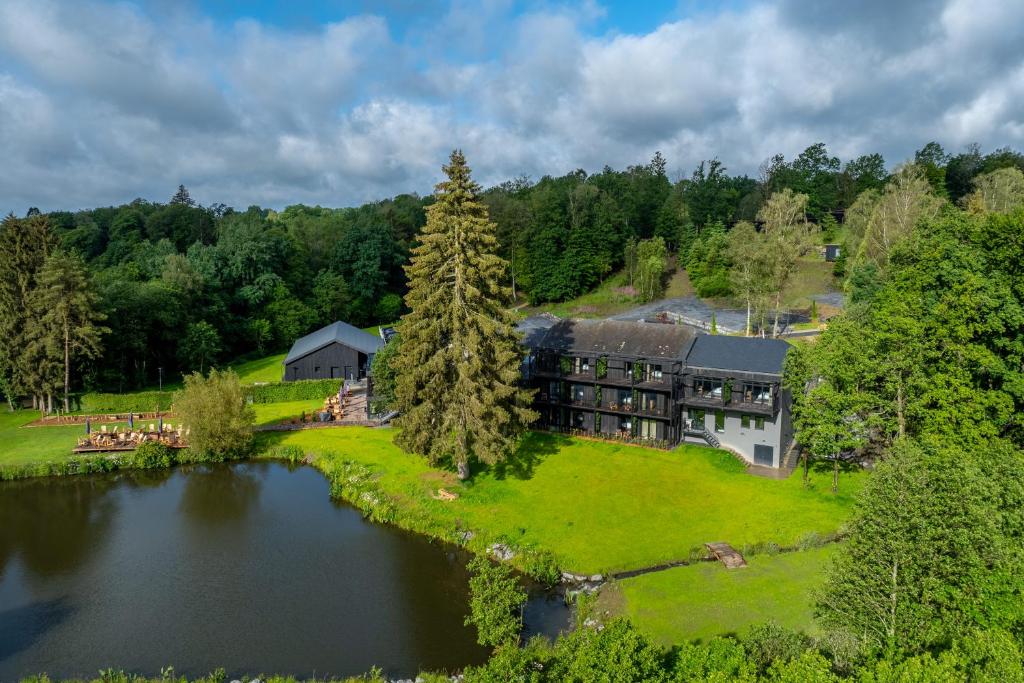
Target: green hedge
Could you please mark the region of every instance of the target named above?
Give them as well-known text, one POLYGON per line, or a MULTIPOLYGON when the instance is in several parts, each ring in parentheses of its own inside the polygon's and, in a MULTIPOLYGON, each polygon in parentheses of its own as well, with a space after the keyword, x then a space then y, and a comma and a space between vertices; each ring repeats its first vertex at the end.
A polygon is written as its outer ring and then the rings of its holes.
POLYGON ((251 402, 260 404, 306 400, 322 400, 330 395, 337 394, 341 386, 343 379, 324 379, 322 380, 306 380, 270 383, 243 387, 244 392, 251 402))
POLYGON ((146 391, 126 394, 102 393, 85 393, 81 399, 81 411, 91 414, 102 413, 116 413, 165 411, 170 409, 173 397, 173 392, 146 391))

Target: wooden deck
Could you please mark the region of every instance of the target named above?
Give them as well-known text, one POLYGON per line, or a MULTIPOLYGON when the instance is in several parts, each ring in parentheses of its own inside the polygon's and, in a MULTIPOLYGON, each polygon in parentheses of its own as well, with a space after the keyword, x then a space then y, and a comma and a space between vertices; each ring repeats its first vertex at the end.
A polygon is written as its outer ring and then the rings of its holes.
POLYGON ((745 568, 747 564, 743 556, 730 545, 724 542, 705 543, 705 545, 715 559, 721 561, 727 569, 745 568))

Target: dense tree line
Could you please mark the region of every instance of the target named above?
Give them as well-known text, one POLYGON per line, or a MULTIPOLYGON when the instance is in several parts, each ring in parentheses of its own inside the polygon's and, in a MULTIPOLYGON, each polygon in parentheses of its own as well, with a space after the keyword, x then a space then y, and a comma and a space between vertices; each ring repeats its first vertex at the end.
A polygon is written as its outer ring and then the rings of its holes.
MULTIPOLYGON (((165 377, 202 369, 245 354, 285 349, 296 337, 339 318, 360 326, 393 321, 403 312, 404 271, 432 198, 406 194, 354 208, 336 209, 296 205, 277 212, 254 206, 242 211, 220 204, 199 207, 182 186, 165 205, 139 199, 123 206, 44 214, 31 208, 25 218, 10 217, 4 222, 3 247, 11 250, 27 234, 33 256, 14 258, 3 321, 9 341, 22 339, 29 284, 51 251, 63 254, 65 268, 84 266, 91 314, 102 343, 74 342, 67 373, 72 390, 90 388, 123 391, 154 384, 162 367, 165 377)), ((748 237, 769 232, 785 244, 787 259, 807 246, 797 237, 821 228, 828 234, 845 218, 849 243, 838 268, 855 298, 875 287, 891 236, 921 215, 932 215, 944 202, 980 212, 1019 204, 1022 155, 1006 148, 984 155, 974 146, 955 156, 931 142, 915 154, 914 163, 890 175, 880 154, 867 155, 842 163, 819 142, 788 162, 779 155, 763 163, 757 178, 731 175, 717 158, 703 162, 686 178, 669 179, 667 160, 657 153, 649 163, 591 174, 578 170, 560 177, 520 178, 483 191, 480 197, 496 227, 497 253, 508 262, 514 298, 536 302, 565 300, 584 293, 619 270, 640 299, 658 297, 666 269, 672 262, 686 267, 699 294, 737 298, 751 308, 752 328, 771 329, 791 264, 765 256, 748 237), (803 212, 780 223, 777 196, 803 212), (650 253, 662 259, 660 275, 650 253)), ((21 395, 62 392, 57 372, 42 362, 25 364, 44 376, 16 388, 21 395)), ((9 349, 0 376, 8 391, 14 390, 9 349)), ((11 344, 19 356, 27 344, 11 344)))

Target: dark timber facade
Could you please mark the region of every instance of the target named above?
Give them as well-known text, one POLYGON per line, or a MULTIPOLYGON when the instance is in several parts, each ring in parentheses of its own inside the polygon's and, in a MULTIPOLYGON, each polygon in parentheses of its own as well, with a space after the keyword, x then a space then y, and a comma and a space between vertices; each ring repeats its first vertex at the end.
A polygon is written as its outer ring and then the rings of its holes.
POLYGON ((284 361, 284 381, 336 378, 340 379, 359 380, 366 377, 374 354, 384 343, 382 339, 343 322, 338 321, 297 340, 284 361))
POLYGON ((535 408, 541 413, 540 424, 550 429, 642 441, 669 447, 690 439, 731 449, 753 463, 777 467, 792 441, 788 396, 781 387, 782 367, 788 345, 780 340, 699 335, 689 327, 654 323, 615 321, 563 320, 553 325, 544 335, 529 340, 530 356, 526 369, 528 382, 537 389, 535 408))

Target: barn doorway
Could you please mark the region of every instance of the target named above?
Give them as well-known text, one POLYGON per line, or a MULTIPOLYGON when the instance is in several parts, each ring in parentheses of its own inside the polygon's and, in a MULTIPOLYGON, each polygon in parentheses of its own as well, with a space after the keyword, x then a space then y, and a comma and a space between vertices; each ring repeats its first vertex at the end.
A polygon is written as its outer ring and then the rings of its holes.
POLYGON ((351 380, 355 379, 352 370, 352 366, 347 366, 347 364, 344 368, 344 379, 351 380))
POLYGON ((336 366, 331 366, 330 371, 330 376, 332 379, 341 378, 340 367, 336 366))

